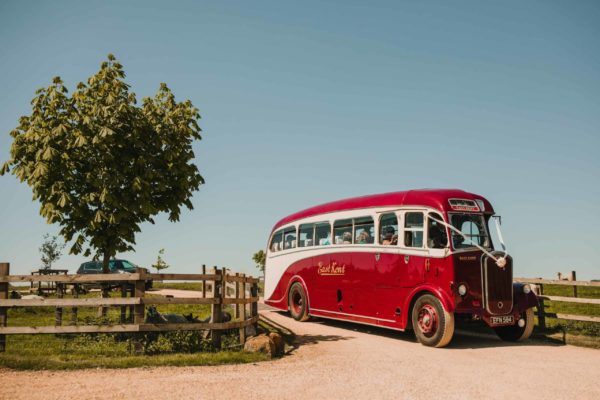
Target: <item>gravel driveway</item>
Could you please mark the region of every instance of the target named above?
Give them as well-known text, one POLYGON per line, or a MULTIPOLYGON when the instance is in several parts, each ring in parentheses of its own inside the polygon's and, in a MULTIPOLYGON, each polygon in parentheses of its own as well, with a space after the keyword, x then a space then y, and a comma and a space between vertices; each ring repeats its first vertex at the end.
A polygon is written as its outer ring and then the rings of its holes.
POLYGON ((299 323, 278 312, 262 309, 260 314, 294 331, 298 337, 299 346, 288 355, 280 359, 264 363, 210 367, 178 367, 140 368, 125 370, 88 370, 64 372, 23 372, 0 370, 0 399, 113 399, 127 398, 162 399, 355 399, 467 399, 480 398, 503 399, 510 397, 556 399, 600 399, 600 351, 535 341, 510 346, 494 338, 457 334, 448 348, 434 349, 417 344, 411 335, 337 322, 321 321, 299 323))

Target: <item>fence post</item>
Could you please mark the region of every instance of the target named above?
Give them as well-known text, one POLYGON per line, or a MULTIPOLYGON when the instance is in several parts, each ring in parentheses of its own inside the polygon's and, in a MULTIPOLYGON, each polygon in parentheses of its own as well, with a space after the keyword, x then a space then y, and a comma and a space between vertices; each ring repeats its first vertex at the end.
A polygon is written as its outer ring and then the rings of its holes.
MULTIPOLYGON (((213 267, 213 274, 215 274, 212 291, 213 293, 213 298, 216 302, 212 304, 211 317, 212 315, 211 322, 214 323, 218 323, 222 322, 222 301, 224 292, 223 287, 224 270, 222 269, 219 270, 215 267, 213 267)), ((221 331, 216 329, 211 329, 211 339, 213 346, 217 349, 221 349, 221 331)))
MULTIPOLYGON (((238 300, 242 300, 242 303, 243 304, 236 304, 240 311, 239 317, 242 322, 246 320, 246 305, 243 301, 245 301, 246 295, 246 291, 245 274, 240 274, 242 279, 241 286, 241 291, 239 291, 238 300)), ((240 343, 243 346, 246 340, 246 328, 247 327, 243 326, 239 329, 240 343)), ((236 287, 239 289, 240 284, 236 287)))
MULTIPOLYGON (((577 286, 575 285, 573 285, 573 297, 578 297, 577 288, 577 286)), ((571 271, 571 277, 573 281, 576 281, 576 271, 571 271)))
MULTIPOLYGON (((126 318, 127 306, 123 305, 120 308, 120 323, 122 324, 126 323, 126 318)), ((127 284, 122 282, 121 287, 121 298, 126 298, 127 296, 127 284)))
MULTIPOLYGON (((145 274, 146 270, 142 268, 138 268, 136 272, 140 275, 138 280, 136 282, 135 280, 134 295, 135 298, 143 298, 145 294, 145 274)), ((136 304, 134 307, 134 314, 133 323, 138 326, 144 323, 145 311, 145 304, 136 304)), ((137 355, 142 352, 142 344, 140 338, 140 333, 136 333, 134 341, 134 351, 137 355)))
MULTIPOLYGON (((545 309, 544 302, 543 298, 539 297, 538 314, 538 323, 540 330, 544 330, 546 329, 545 318, 545 309)), ((543 284, 539 284, 539 293, 542 297, 544 293, 543 288, 543 284)))
MULTIPOLYGON (((202 298, 206 298, 206 280, 202 280, 202 298)), ((206 266, 204 263, 202 266, 202 274, 205 275, 206 273, 206 266)))
MULTIPOLYGON (((129 294, 129 298, 133 298, 135 295, 135 284, 131 284, 129 281, 127 285, 127 290, 129 294)), ((134 305, 129 305, 129 313, 128 315, 127 322, 132 323, 133 323, 134 313, 135 310, 134 305)))
MULTIPOLYGON (((0 282, 0 299, 8 299, 8 294, 9 282, 0 282)), ((7 308, 3 307, 0 307, 0 326, 3 327, 7 326, 7 308)), ((10 271, 10 263, 0 263, 0 277, 8 276, 10 271)), ((4 352, 6 349, 6 335, 0 334, 0 352, 4 352)))
MULTIPOLYGON (((258 301, 257 299, 251 302, 251 315, 253 318, 258 316, 258 301)), ((258 282, 257 280, 252 283, 251 290, 251 297, 256 298, 258 298, 258 282)), ((256 331, 258 328, 258 322, 255 322, 254 324, 256 331)))
MULTIPOLYGON (((71 325, 77 325, 78 315, 78 308, 76 307, 72 307, 71 310, 71 325)), ((79 295, 79 286, 78 284, 74 284, 72 290, 73 296, 76 300, 77 299, 79 295)))
MULTIPOLYGON (((62 326, 63 309, 62 307, 56 307, 55 312, 55 326, 62 326)), ((55 288, 56 286, 56 290, 57 298, 62 299, 63 297, 63 284, 57 282, 55 288)))
MULTIPOLYGON (((240 297, 240 282, 236 279, 235 286, 235 299, 238 300, 240 297)), ((240 304, 236 301, 234 305, 234 318, 239 318, 240 312, 240 304)), ((240 275, 241 274, 237 273, 235 275, 238 279, 240 275)))
MULTIPOLYGON (((111 296, 110 295, 107 282, 102 282, 101 285, 101 298, 108 298, 111 296)), ((106 316, 108 311, 108 307, 106 306, 100 306, 98 310, 98 317, 104 317, 106 316)))

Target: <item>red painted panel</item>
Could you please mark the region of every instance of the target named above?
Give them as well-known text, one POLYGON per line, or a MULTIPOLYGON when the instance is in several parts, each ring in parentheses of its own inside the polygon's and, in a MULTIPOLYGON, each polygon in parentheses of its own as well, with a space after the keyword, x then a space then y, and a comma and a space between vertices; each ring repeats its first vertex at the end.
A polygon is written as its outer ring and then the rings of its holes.
POLYGON ((376 294, 376 313, 377 317, 382 319, 398 321, 399 319, 395 311, 398 308, 402 308, 402 288, 406 286, 409 280, 410 270, 404 262, 404 256, 397 251, 396 253, 380 253, 379 258, 375 263, 375 267, 377 272, 375 278, 376 294))
POLYGON ((431 260, 429 273, 425 271, 426 258, 421 256, 405 256, 398 248, 398 253, 379 253, 353 252, 336 253, 304 259, 289 267, 278 284, 273 296, 265 303, 281 309, 287 309, 287 291, 294 281, 299 281, 306 285, 309 298, 309 312, 314 315, 321 315, 343 319, 395 328, 404 328, 410 313, 408 297, 416 293, 415 288, 431 292, 441 297, 446 308, 450 310, 454 309, 450 284, 453 278, 451 258, 431 260), (341 300, 337 295, 341 292, 341 300), (400 315, 396 314, 399 308, 400 315))
POLYGON ((464 252, 452 255, 455 267, 455 287, 464 283, 467 287, 467 293, 463 298, 456 293, 454 293, 457 308, 457 312, 468 313, 475 311, 480 311, 483 309, 482 288, 481 265, 480 261, 482 253, 480 250, 464 252))
POLYGON ((377 317, 377 300, 375 292, 378 273, 375 267, 375 253, 357 253, 352 254, 353 267, 350 279, 350 284, 353 295, 352 314, 362 315, 369 317, 377 317))

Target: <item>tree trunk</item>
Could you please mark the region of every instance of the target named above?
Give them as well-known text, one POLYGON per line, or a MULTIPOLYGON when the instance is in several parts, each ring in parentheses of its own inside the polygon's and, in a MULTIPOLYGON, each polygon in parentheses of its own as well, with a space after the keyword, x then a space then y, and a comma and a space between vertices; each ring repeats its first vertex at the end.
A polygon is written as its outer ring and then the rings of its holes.
POLYGON ((103 261, 103 274, 107 274, 110 273, 109 266, 110 255, 109 250, 105 250, 104 252, 103 261))

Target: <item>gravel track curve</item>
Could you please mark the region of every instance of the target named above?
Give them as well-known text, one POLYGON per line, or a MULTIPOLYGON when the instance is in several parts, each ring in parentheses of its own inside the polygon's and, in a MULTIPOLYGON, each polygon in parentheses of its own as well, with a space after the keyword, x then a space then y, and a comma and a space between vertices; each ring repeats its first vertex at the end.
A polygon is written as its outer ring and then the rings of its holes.
POLYGON ((298 346, 283 358, 263 363, 209 367, 172 367, 138 368, 125 370, 25 371, 0 370, 0 399, 57 399, 74 398, 97 399, 220 399, 227 398, 250 399, 461 399, 504 399, 508 397, 556 399, 600 399, 600 351, 591 349, 531 340, 521 344, 507 344, 495 338, 457 333, 449 347, 441 349, 428 348, 416 343, 412 335, 340 322, 320 320, 302 323, 294 321, 286 314, 262 308, 261 314, 297 334, 298 346))

